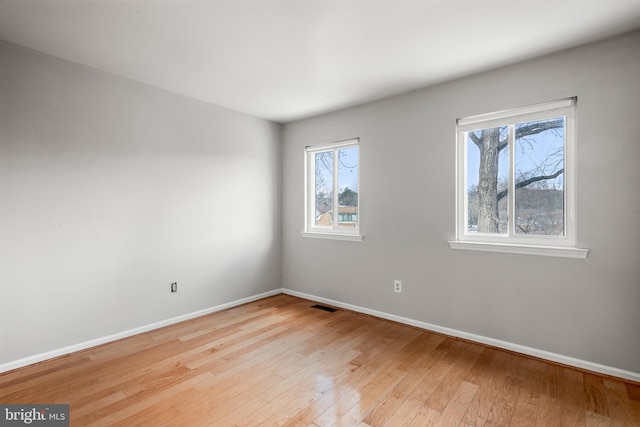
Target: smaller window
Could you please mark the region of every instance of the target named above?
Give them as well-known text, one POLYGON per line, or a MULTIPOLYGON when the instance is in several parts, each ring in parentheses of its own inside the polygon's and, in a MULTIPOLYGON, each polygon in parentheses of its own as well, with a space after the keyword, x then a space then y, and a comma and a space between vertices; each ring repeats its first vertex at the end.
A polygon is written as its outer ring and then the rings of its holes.
POLYGON ((359 221, 359 139, 350 140, 319 146, 312 146, 305 149, 306 188, 305 203, 305 230, 302 236, 309 237, 319 237, 349 240, 361 240, 359 221))

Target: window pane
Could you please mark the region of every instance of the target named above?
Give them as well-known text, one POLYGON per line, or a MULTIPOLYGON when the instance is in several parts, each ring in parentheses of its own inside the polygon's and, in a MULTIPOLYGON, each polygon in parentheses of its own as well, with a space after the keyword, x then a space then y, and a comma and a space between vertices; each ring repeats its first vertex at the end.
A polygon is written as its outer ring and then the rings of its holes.
POLYGON ((339 208, 338 226, 345 228, 354 228, 358 227, 357 215, 358 211, 358 147, 351 147, 338 150, 338 192, 339 208))
POLYGON ((508 218, 507 200, 508 176, 508 161, 507 126, 476 130, 467 133, 467 177, 466 188, 468 193, 467 212, 467 231, 483 233, 505 233, 509 230, 507 226, 508 218))
POLYGON ((334 153, 330 151, 321 152, 315 153, 315 226, 332 226, 333 190, 333 161, 334 153))
POLYGON ((515 169, 515 233, 520 234, 549 235, 564 235, 564 133, 565 127, 564 118, 556 118, 541 121, 516 124, 515 169))

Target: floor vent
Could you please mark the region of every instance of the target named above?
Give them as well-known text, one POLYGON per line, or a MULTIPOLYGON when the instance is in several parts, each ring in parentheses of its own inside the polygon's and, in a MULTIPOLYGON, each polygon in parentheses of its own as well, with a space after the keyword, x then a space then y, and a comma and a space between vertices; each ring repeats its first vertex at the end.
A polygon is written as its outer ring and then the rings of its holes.
POLYGON ((310 307, 313 308, 329 312, 333 313, 334 312, 338 310, 334 308, 316 304, 310 307))

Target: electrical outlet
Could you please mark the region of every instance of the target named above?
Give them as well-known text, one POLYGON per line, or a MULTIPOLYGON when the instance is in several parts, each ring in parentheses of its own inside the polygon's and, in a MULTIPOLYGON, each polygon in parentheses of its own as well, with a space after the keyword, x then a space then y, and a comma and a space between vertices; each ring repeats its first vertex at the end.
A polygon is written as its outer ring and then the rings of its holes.
POLYGON ((394 280, 394 292, 397 293, 402 293, 402 282, 399 280, 394 280))
POLYGON ((177 282, 173 282, 172 284, 171 282, 171 291, 172 293, 177 292, 177 282))

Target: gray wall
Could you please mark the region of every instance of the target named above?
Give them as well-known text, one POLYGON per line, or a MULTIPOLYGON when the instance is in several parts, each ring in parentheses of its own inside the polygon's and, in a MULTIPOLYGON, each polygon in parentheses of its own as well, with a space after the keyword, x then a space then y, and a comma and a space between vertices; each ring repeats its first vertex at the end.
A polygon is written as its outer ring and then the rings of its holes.
POLYGON ((288 289, 588 361, 640 373, 640 118, 640 33, 635 33, 450 82, 401 96, 286 125, 284 129, 283 202, 283 286, 288 289), (565 98, 578 95, 578 246, 592 250, 586 260, 450 250, 446 241, 455 238, 455 118, 565 98), (303 146, 361 137, 361 226, 365 240, 360 243, 301 238, 303 223, 303 146), (403 294, 393 294, 392 279, 403 279, 403 294))
POLYGON ((0 43, 0 364, 244 298, 281 287, 335 300, 640 373, 640 171, 640 83, 640 33, 636 33, 429 88, 402 96, 286 125, 284 151, 280 150, 281 126, 0 43), (592 250, 587 260, 454 251, 445 242, 455 236, 454 122, 458 117, 552 100, 578 95, 578 245, 592 250), (303 146, 360 136, 363 243, 305 239, 299 234, 303 227, 303 146), (392 292, 392 279, 403 279, 403 294, 392 292), (179 282, 179 293, 169 294, 169 283, 179 282))
POLYGON ((42 55, 0 43, 0 364, 87 341, 236 300, 281 287, 281 126, 42 55), (174 280, 180 285, 177 295, 168 292, 174 280))

